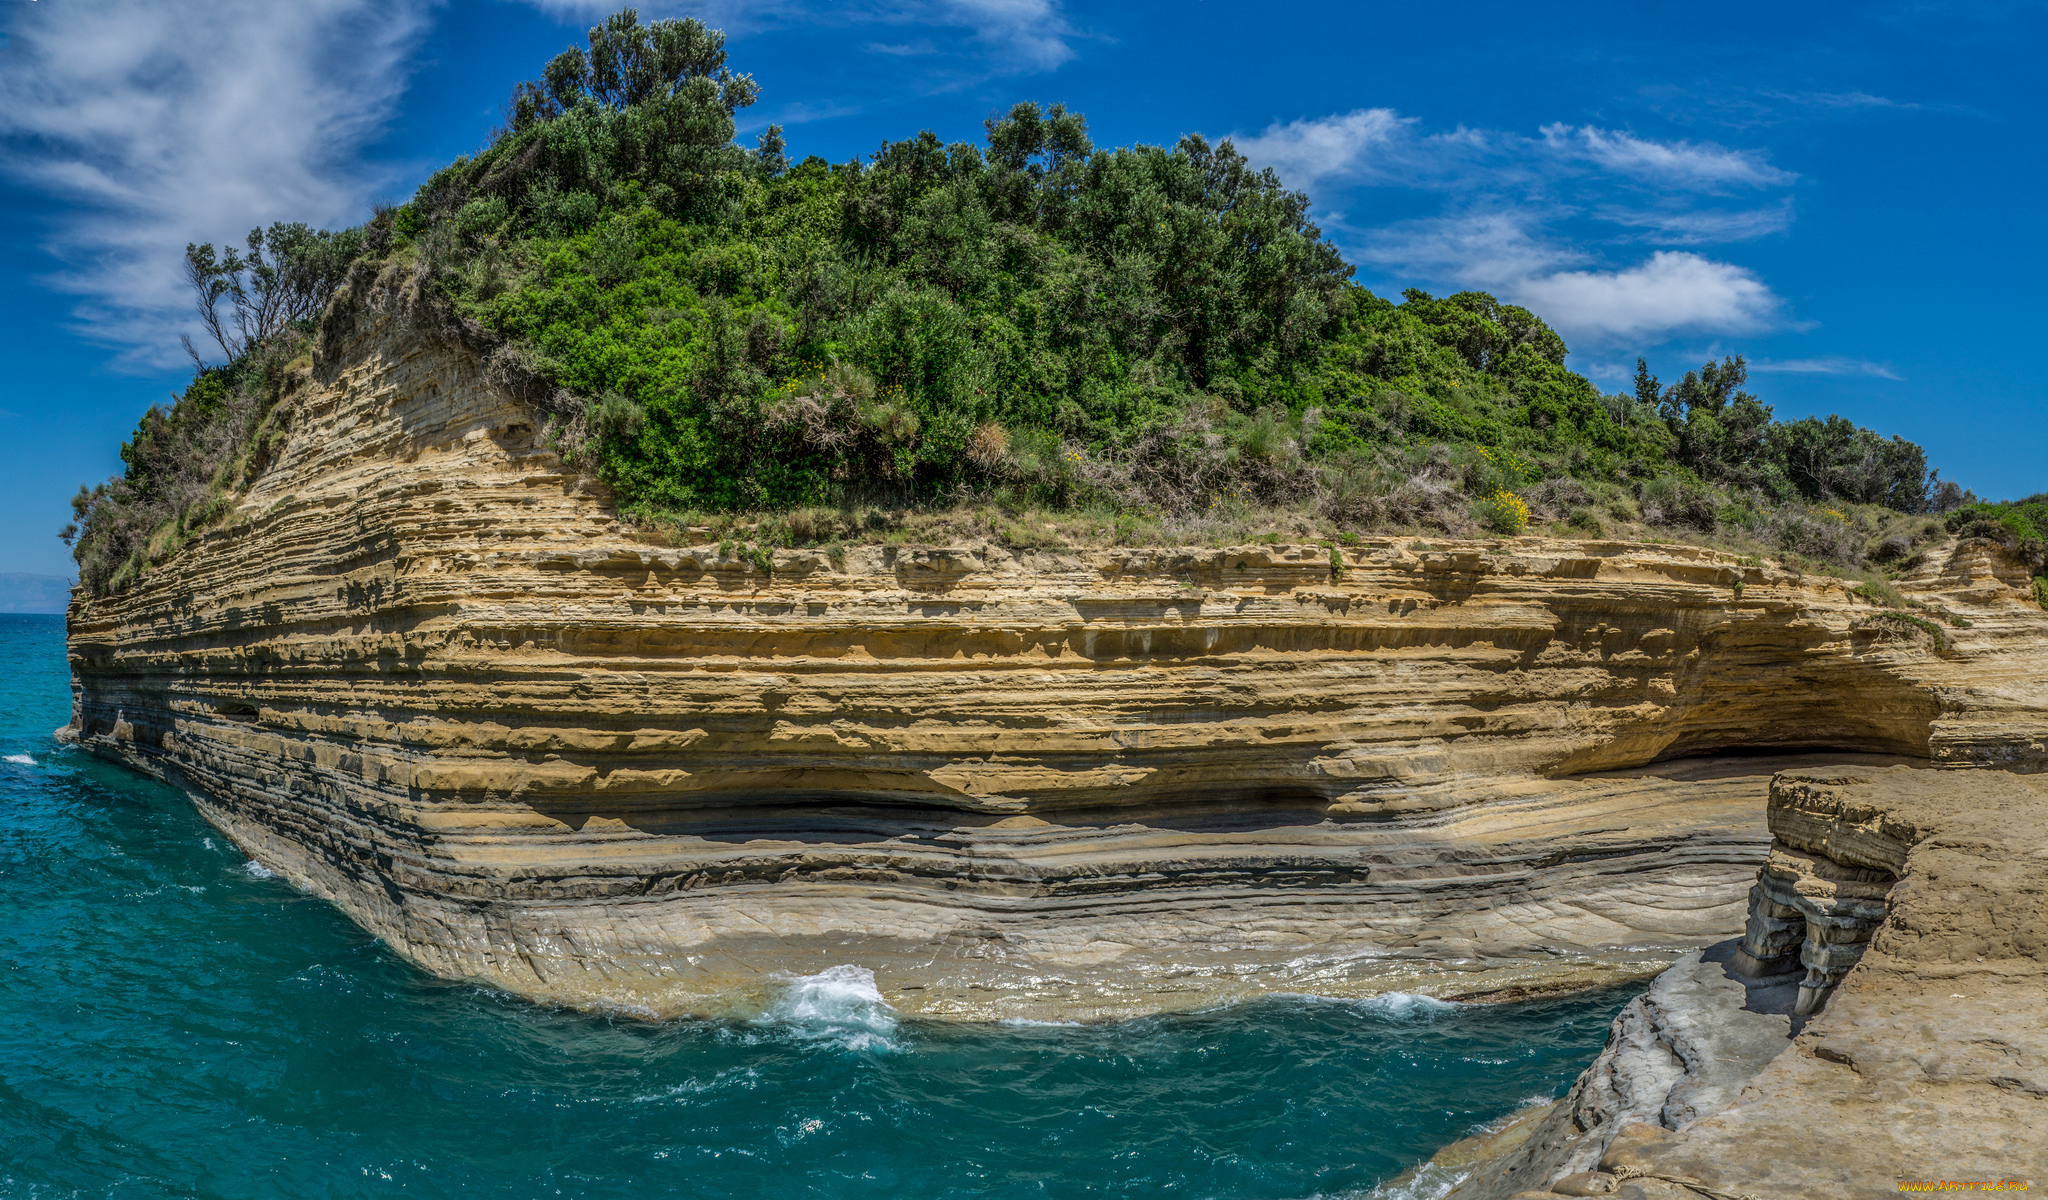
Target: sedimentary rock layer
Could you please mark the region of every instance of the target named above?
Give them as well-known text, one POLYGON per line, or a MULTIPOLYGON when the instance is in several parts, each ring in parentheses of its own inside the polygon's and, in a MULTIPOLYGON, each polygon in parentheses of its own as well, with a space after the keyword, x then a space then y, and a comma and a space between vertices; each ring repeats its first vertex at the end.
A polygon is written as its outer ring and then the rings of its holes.
POLYGON ((385 322, 336 347, 291 401, 289 440, 225 527, 197 539, 129 592, 73 605, 70 638, 78 741, 182 785, 236 841, 431 969, 561 1001, 695 1012, 783 973, 855 960, 876 965, 885 995, 907 1011, 1088 1015, 1263 987, 1478 992, 1598 979, 1660 967, 1675 950, 1736 932, 1765 842, 1759 822, 1768 766, 1599 775, 1729 749, 1852 751, 1943 764, 2048 765, 2047 625, 1981 546, 1933 555, 1907 590, 1966 619, 1939 640, 1861 600, 1847 585, 1688 547, 1611 542, 1358 540, 1350 545, 1011 551, 989 544, 773 551, 649 542, 549 451, 535 416, 485 384, 474 362, 385 322))
POLYGON ((1811 964, 1753 978, 1755 932, 1669 970, 1618 1018, 1605 1052, 1517 1152, 1478 1171, 1452 1195, 1457 1200, 1608 1194, 1640 1200, 1897 1196, 1905 1183, 2048 1184, 2048 868, 2048 779, 1999 772, 1833 768, 1783 773, 1773 784, 1769 814, 1775 871, 1784 860, 1809 865, 1789 887, 1827 901, 1841 877, 1881 871, 1896 880, 1878 901, 1885 911, 1864 951, 1806 1020, 1796 1010, 1815 1006, 1811 964))

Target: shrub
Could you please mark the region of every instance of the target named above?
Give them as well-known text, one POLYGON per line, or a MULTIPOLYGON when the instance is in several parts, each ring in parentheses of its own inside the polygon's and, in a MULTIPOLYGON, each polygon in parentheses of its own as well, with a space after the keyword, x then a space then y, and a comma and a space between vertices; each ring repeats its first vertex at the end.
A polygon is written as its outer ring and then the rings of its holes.
MULTIPOLYGON (((1096 148, 1080 113, 1023 102, 989 119, 981 143, 946 143, 927 130, 844 164, 790 159, 777 126, 749 150, 735 143, 736 114, 758 97, 753 79, 728 68, 723 36, 693 20, 643 23, 626 9, 515 92, 506 129, 360 229, 331 234, 285 225, 251 238, 249 255, 190 246, 187 269, 236 372, 322 307, 316 345, 337 352, 364 313, 391 314, 476 356, 493 382, 541 412, 559 446, 637 518, 879 504, 903 508, 960 500, 1143 511, 1164 522, 1303 504, 1342 524, 1469 530, 1475 510, 1492 529, 1525 529, 1530 509, 1636 519, 1622 482, 1634 479, 1643 520, 1712 532, 1720 505, 1760 532, 1773 495, 1927 510, 1924 455, 1836 418, 1790 430, 1747 392, 1740 358, 1707 364, 1667 390, 1641 369, 1632 397, 1607 397, 1565 366, 1567 346, 1536 314, 1484 293, 1373 295, 1311 220, 1309 199, 1223 142, 1096 148)), ((160 430, 149 416, 121 478, 82 496, 74 537, 88 591, 134 576, 201 522, 218 520, 235 482, 217 464, 257 462, 279 426, 265 392, 221 418, 198 378, 160 430)), ((1825 541, 1801 525, 1785 541, 1825 541)))
POLYGON ((1529 506, 1519 495, 1505 491, 1498 491, 1478 502, 1476 515, 1483 525, 1494 532, 1509 536, 1519 535, 1527 528, 1530 515, 1529 506))
POLYGON ((1868 602, 1890 609, 1902 609, 1908 607, 1908 603, 1895 587, 1887 583, 1879 582, 1863 582, 1852 589, 1852 594, 1868 602))
POLYGON ((1718 525, 1715 498, 1707 489, 1675 476, 1665 475, 1643 480, 1637 487, 1637 497, 1643 519, 1652 524, 1689 527, 1704 532, 1712 532, 1718 525))

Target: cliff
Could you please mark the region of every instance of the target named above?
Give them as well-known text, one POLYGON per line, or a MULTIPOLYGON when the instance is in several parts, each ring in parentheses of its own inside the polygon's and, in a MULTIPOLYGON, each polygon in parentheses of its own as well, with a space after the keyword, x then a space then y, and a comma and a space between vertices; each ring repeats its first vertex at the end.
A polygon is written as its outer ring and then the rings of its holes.
POLYGON ((1945 767, 2048 767, 2048 625, 1981 543, 1932 555, 1903 590, 1968 622, 1921 628, 1861 599, 1844 582, 1742 563, 1705 548, 1611 542, 1361 540, 1333 555, 1323 545, 1013 551, 991 546, 850 546, 841 553, 651 543, 548 451, 532 412, 488 386, 474 361, 389 322, 367 321, 290 400, 289 437, 225 527, 199 538, 129 591, 72 605, 73 737, 89 749, 176 782, 238 844, 431 970, 559 1002, 673 1013, 747 1004, 781 974, 858 960, 901 1010, 939 1015, 1101 1015, 1276 990, 1508 994, 1646 974, 1740 927, 1768 844, 1762 809, 1775 759, 1713 754, 1818 751, 1945 767))
POLYGON ((1769 810, 1773 852, 1756 888, 1744 938, 1680 962, 1617 1019, 1606 1050, 1521 1148, 1450 1193, 1457 1200, 1609 1194, 1638 1200, 1895 1195, 1920 1182, 2041 1184, 2048 1147, 2048 866, 2039 847, 2048 822, 2048 781, 2000 772, 1942 772, 1837 767, 1784 773, 1773 782, 1769 810))

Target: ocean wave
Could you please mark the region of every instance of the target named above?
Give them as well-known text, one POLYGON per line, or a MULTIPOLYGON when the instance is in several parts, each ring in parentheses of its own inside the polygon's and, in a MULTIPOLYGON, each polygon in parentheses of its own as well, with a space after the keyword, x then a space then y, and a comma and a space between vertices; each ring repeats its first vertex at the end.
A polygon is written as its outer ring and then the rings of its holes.
POLYGON ((1285 1000, 1299 1003, 1352 1008, 1395 1021, 1427 1020, 1468 1007, 1461 1003, 1409 992, 1392 991, 1364 997, 1336 997, 1311 993, 1272 993, 1267 996, 1232 1001, 1209 1011, 1217 1011, 1260 1002, 1264 1000, 1285 1000))
POLYGON ((1440 1200, 1465 1179, 1469 1172, 1441 1167, 1432 1162, 1424 1164, 1413 1173, 1359 1194, 1358 1200, 1440 1200))
POLYGON ((16 753, 4 756, 4 761, 10 763, 31 766, 38 765, 35 759, 27 753, 16 753))
POLYGON ((249 859, 242 864, 242 871, 253 879, 264 880, 276 878, 279 873, 255 860, 249 859))
POLYGON ((847 1049, 864 1052, 891 1052, 901 1048, 893 1038, 899 1026, 896 1014, 880 994, 871 969, 843 963, 812 975, 786 978, 775 1002, 754 1023, 783 1028, 807 1040, 836 1043, 847 1049))

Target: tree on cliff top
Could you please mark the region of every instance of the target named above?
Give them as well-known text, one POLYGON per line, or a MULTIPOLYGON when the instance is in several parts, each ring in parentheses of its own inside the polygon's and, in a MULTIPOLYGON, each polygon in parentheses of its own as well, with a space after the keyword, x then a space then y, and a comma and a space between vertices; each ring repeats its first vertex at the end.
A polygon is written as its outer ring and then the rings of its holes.
POLYGON ((327 320, 340 327, 368 305, 397 303, 489 360, 505 384, 542 407, 563 453, 610 484, 627 516, 658 523, 692 513, 869 501, 918 506, 958 501, 1096 508, 1171 522, 1260 506, 1287 508, 1339 526, 1389 524, 1457 531, 1515 510, 1597 531, 1604 518, 1733 527, 1838 561, 1861 554, 1861 536, 1806 515, 1801 504, 1869 502, 1913 513, 1930 503, 1924 454, 1838 419, 1782 423, 1749 391, 1742 358, 1710 362, 1666 390, 1640 364, 1634 396, 1605 396, 1566 366, 1565 342, 1534 313, 1481 292, 1406 292, 1398 305, 1364 290, 1309 216, 1309 200, 1223 142, 1187 135, 1172 146, 1095 147, 1079 112, 1023 102, 988 120, 981 143, 944 143, 928 130, 844 163, 790 159, 778 127, 739 147, 734 116, 759 95, 752 78, 729 69, 723 36, 693 20, 642 22, 630 8, 608 18, 513 93, 507 123, 485 150, 436 172, 409 202, 343 234, 282 225, 251 235, 247 252, 187 247, 202 316, 230 363, 201 373, 178 405, 145 418, 124 476, 82 497, 75 544, 89 586, 113 586, 211 514, 233 480, 202 455, 260 463, 246 448, 283 392, 307 317, 347 274, 327 320))

